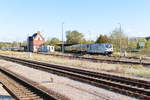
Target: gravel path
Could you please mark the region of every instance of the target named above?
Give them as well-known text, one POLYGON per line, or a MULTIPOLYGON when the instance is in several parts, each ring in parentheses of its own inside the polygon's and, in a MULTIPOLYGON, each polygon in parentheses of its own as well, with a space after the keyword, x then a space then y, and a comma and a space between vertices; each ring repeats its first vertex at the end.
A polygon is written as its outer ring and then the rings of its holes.
POLYGON ((12 71, 22 75, 25 77, 37 82, 46 87, 52 90, 62 94, 62 95, 66 95, 68 97, 72 100, 137 100, 137 99, 123 95, 109 91, 110 90, 107 90, 93 86, 91 86, 91 85, 76 81, 60 76, 59 76, 49 73, 42 71, 41 71, 31 68, 14 63, 2 60, 0 60, 1 67, 3 67, 7 68, 12 71))

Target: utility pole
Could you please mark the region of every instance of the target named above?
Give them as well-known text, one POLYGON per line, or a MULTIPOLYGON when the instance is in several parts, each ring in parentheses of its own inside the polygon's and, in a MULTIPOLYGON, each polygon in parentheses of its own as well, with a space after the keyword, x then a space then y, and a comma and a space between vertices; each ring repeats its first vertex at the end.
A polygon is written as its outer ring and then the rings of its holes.
POLYGON ((91 44, 91 31, 87 31, 89 32, 89 40, 91 44))
POLYGON ((30 48, 29 50, 29 32, 27 35, 27 50, 29 53, 30 48))
POLYGON ((121 45, 122 43, 121 42, 122 38, 121 33, 122 32, 121 25, 122 24, 118 23, 120 27, 119 31, 120 35, 120 57, 121 55, 121 50, 122 52, 121 48, 122 50, 121 45))
POLYGON ((63 30, 64 24, 64 22, 62 22, 62 53, 64 53, 64 41, 63 34, 64 28, 63 30))

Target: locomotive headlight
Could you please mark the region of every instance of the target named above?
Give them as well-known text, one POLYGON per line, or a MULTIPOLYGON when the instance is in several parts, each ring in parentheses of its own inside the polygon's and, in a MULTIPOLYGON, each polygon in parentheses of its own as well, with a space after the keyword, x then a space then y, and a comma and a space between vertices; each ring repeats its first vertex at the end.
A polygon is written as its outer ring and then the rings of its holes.
POLYGON ((112 48, 107 48, 106 51, 112 51, 112 48))
POLYGON ((107 47, 106 51, 110 51, 107 47))

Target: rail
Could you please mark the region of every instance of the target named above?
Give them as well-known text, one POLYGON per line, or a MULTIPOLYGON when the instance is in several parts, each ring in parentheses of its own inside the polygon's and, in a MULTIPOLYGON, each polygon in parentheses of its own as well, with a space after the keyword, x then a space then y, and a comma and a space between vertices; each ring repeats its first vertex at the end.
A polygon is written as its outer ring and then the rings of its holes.
POLYGON ((105 88, 110 89, 117 92, 124 94, 125 94, 139 98, 145 99, 149 100, 150 98, 150 81, 141 80, 137 79, 133 79, 131 78, 114 75, 107 74, 105 73, 101 73, 84 70, 74 68, 70 68, 65 66, 54 64, 50 64, 37 61, 34 61, 23 59, 12 57, 3 56, 1 55, 0 57, 6 60, 11 61, 25 65, 31 67, 42 70, 56 74, 70 78, 76 80, 91 84, 96 86, 105 88))
POLYGON ((126 60, 120 59, 121 58, 117 59, 111 59, 97 58, 84 57, 80 56, 70 56, 66 55, 54 54, 43 53, 39 53, 37 54, 48 55, 53 56, 64 57, 74 59, 87 60, 87 61, 98 62, 106 63, 117 64, 139 64, 145 66, 150 66, 150 63, 149 62, 145 62, 145 60, 139 60, 141 59, 137 60, 137 59, 126 58, 126 60), (131 61, 132 60, 134 61, 131 61))
POLYGON ((0 68, 0 79, 2 80, 0 80, 3 85, 3 86, 14 99, 19 100, 32 99, 33 100, 68 100, 68 98, 61 95, 57 93, 53 93, 55 92, 49 90, 42 86, 41 86, 37 83, 24 77, 17 74, 5 68, 1 67, 0 68))

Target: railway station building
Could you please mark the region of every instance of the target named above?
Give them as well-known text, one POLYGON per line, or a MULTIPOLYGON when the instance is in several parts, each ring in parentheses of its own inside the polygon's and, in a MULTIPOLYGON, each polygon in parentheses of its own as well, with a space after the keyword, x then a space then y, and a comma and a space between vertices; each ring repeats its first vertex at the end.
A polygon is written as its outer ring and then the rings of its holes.
POLYGON ((42 46, 43 45, 45 40, 44 39, 40 32, 38 30, 38 32, 33 34, 33 35, 28 37, 27 42, 27 47, 29 52, 38 52, 38 51, 41 45, 42 46))

